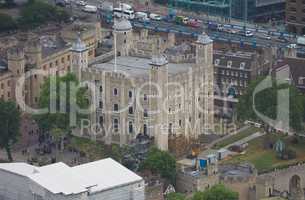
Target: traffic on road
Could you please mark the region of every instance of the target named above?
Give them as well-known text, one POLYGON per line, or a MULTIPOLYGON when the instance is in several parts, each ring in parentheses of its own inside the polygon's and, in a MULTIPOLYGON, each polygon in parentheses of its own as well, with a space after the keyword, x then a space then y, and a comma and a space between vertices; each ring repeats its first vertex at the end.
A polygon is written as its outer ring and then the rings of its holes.
POLYGON ((92 14, 100 16, 100 18, 110 24, 113 23, 113 18, 121 18, 123 17, 130 20, 135 27, 152 29, 158 31, 168 31, 180 33, 188 35, 192 35, 196 36, 204 31, 209 33, 212 38, 216 40, 221 40, 231 42, 238 42, 244 44, 248 44, 256 46, 274 46, 285 47, 291 44, 297 44, 300 49, 305 52, 305 37, 292 35, 285 33, 271 31, 264 29, 255 29, 233 24, 228 24, 210 21, 205 21, 186 16, 176 15, 172 13, 168 13, 166 16, 156 13, 151 13, 145 10, 135 10, 131 5, 124 3, 119 3, 117 7, 113 7, 111 3, 109 4, 101 3, 97 0, 90 0, 90 3, 83 0, 56 0, 56 4, 60 6, 65 6, 73 4, 77 7, 77 9, 88 14, 92 14))

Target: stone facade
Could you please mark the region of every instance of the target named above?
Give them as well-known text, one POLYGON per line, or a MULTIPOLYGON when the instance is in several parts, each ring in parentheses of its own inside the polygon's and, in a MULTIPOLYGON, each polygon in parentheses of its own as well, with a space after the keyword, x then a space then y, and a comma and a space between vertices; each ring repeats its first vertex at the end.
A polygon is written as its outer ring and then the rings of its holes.
MULTIPOLYGON (((146 30, 140 31, 140 35, 133 31, 130 23, 125 19, 114 24, 114 50, 116 55, 113 61, 102 63, 96 63, 92 65, 82 67, 76 64, 72 67, 81 69, 81 81, 91 81, 94 86, 96 111, 91 114, 91 124, 99 124, 101 131, 99 135, 94 135, 92 129, 90 131, 86 130, 86 134, 96 137, 102 136, 104 141, 108 143, 116 143, 121 145, 129 143, 139 133, 147 134, 155 139, 155 142, 160 149, 168 150, 168 134, 181 134, 187 139, 196 137, 200 134, 205 134, 213 131, 214 116, 213 99, 213 77, 214 73, 213 68, 213 43, 205 33, 199 37, 195 44, 196 50, 196 58, 194 63, 189 63, 182 65, 169 63, 167 59, 163 54, 164 49, 174 44, 174 36, 170 33, 166 39, 160 39, 163 37, 148 36, 146 30), (182 87, 176 87, 177 84, 182 87), (140 36, 141 40, 137 40, 140 36)), ((78 134, 84 134, 82 130, 78 134)), ((75 54, 73 58, 78 57, 75 54)))

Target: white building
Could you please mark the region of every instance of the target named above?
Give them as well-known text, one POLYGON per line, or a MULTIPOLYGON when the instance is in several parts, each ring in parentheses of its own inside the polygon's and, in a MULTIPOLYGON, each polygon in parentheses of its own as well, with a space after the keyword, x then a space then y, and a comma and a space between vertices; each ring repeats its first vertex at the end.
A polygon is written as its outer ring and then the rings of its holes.
POLYGON ((145 200, 144 190, 145 188, 143 179, 117 162, 109 158, 73 167, 70 167, 63 163, 57 163, 41 167, 34 166, 24 163, 8 163, 0 164, 0 200, 99 200, 103 199, 112 200, 145 200))

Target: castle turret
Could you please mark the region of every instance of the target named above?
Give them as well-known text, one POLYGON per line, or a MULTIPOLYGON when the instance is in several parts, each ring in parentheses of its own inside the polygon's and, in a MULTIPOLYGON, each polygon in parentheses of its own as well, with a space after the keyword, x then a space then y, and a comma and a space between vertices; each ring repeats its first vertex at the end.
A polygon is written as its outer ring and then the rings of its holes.
POLYGON ((84 69, 88 68, 88 49, 85 44, 81 39, 80 36, 79 36, 76 41, 72 46, 72 50, 71 48, 72 54, 72 66, 71 71, 76 75, 79 80, 81 80, 81 73, 82 69, 84 69))
POLYGON ((8 61, 8 70, 12 72, 13 73, 16 78, 24 73, 25 63, 25 58, 23 49, 18 47, 14 47, 14 48, 9 49, 7 53, 8 61))
POLYGON ((158 47, 158 51, 152 58, 150 63, 151 67, 150 73, 151 89, 150 88, 151 93, 157 96, 157 97, 151 100, 150 103, 151 109, 154 113, 152 117, 154 120, 154 124, 153 131, 155 139, 155 142, 158 148, 162 150, 168 150, 168 130, 169 125, 168 118, 168 110, 166 102, 168 102, 168 61, 165 55, 161 54, 159 46, 158 47))
POLYGON ((132 30, 132 26, 130 22, 127 19, 123 18, 122 19, 114 21, 113 31, 114 37, 114 49, 116 52, 118 57, 119 56, 125 56, 129 55, 129 52, 132 46, 133 35, 132 30))
POLYGON ((31 65, 39 66, 41 64, 42 56, 42 47, 39 39, 33 39, 28 41, 27 42, 24 49, 25 53, 26 57, 27 55, 27 63, 31 65))
POLYGON ((196 114, 196 120, 199 120, 201 125, 201 133, 206 134, 214 130, 214 77, 213 54, 213 42, 207 34, 203 33, 197 37, 198 39, 195 44, 196 48, 196 66, 194 69, 193 76, 195 77, 194 82, 194 89, 199 85, 199 90, 193 95, 198 98, 194 98, 194 105, 196 105, 194 111, 196 114))

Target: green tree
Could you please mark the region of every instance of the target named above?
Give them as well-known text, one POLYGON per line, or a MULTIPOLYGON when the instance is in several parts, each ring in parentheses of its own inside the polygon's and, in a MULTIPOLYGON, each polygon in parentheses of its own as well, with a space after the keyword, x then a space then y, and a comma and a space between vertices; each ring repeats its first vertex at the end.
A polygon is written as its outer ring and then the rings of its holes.
POLYGON ((51 5, 46 2, 38 0, 34 0, 36 1, 29 1, 26 6, 22 8, 20 13, 19 22, 20 27, 25 27, 25 28, 38 26, 45 23, 50 22, 61 22, 65 21, 69 19, 69 14, 62 8, 51 5))
POLYGON ((19 127, 20 129, 20 112, 17 108, 16 104, 13 102, 0 100, 0 148, 2 148, 6 150, 8 158, 9 161, 13 161, 13 158, 11 152, 11 146, 16 143, 20 132, 19 127))
POLYGON ((141 167, 143 169, 148 169, 155 173, 159 173, 162 177, 167 179, 173 184, 175 183, 176 173, 176 161, 174 157, 167 152, 166 151, 162 151, 154 147, 150 149, 150 150, 147 157, 144 161, 141 167))
MULTIPOLYGON (((43 85, 39 100, 39 108, 47 108, 50 110, 52 102, 55 104, 55 111, 42 114, 35 115, 34 118, 43 132, 48 132, 52 134, 54 139, 61 143, 61 147, 63 148, 63 139, 70 131, 74 127, 70 125, 70 117, 71 112, 76 109, 74 106, 78 106, 81 108, 86 108, 88 105, 86 95, 86 88, 81 88, 76 91, 71 91, 75 89, 70 85, 74 85, 77 86, 78 84, 77 78, 73 74, 69 73, 62 77, 57 76, 53 76, 48 78, 43 85), (75 105, 70 102, 76 102, 76 105, 75 105), (72 93, 76 93, 76 95, 71 95, 72 93), (54 84, 54 86, 50 87, 51 84, 54 84)), ((85 118, 88 116, 78 114, 77 119, 78 121, 83 118, 85 118)))
POLYGON ((223 185, 222 184, 218 184, 207 190, 203 192, 197 192, 193 195, 192 200, 238 200, 239 196, 238 193, 231 190, 227 188, 223 185))
MULTIPOLYGON (((302 131, 303 129, 304 109, 304 105, 305 101, 304 96, 292 85, 287 84, 289 83, 283 84, 278 84, 278 86, 274 80, 272 80, 272 87, 265 89, 261 91, 255 95, 255 107, 259 112, 272 119, 276 119, 278 103, 277 100, 278 91, 284 89, 288 89, 289 93, 289 121, 290 127, 297 131, 302 131)), ((255 113, 253 107, 253 93, 255 89, 266 77, 259 77, 258 79, 251 82, 248 87, 244 95, 240 96, 239 101, 237 105, 237 118, 242 121, 245 120, 255 120, 253 121, 259 120, 258 116, 255 113)))
POLYGON ((165 199, 168 200, 186 200, 186 199, 185 195, 184 195, 180 193, 169 193, 168 196, 167 194, 165 199))
POLYGON ((15 29, 16 29, 16 22, 11 16, 6 14, 0 13, 0 32, 9 31, 15 29))

